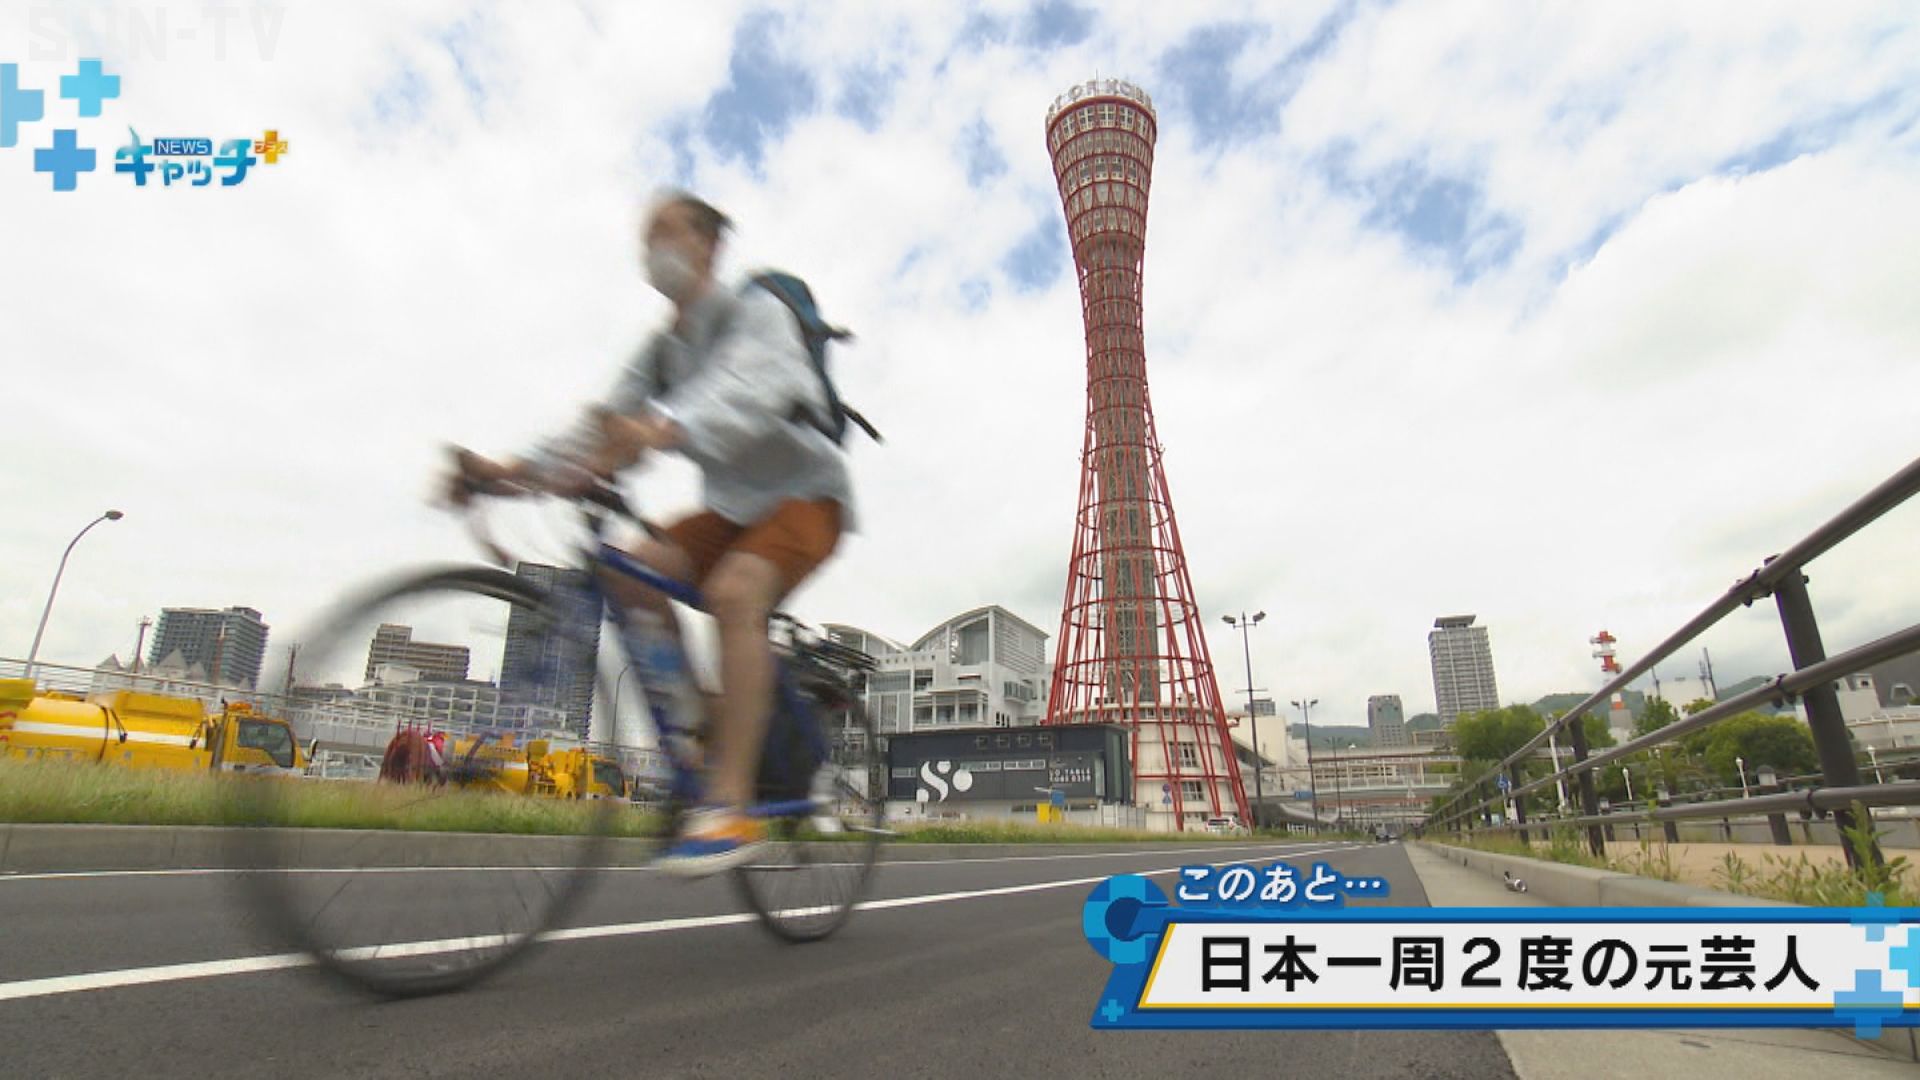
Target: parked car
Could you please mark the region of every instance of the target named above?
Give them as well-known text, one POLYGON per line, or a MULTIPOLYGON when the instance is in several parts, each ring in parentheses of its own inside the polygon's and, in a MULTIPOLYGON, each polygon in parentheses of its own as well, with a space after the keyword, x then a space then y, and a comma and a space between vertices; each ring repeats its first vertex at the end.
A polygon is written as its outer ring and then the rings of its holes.
POLYGON ((1205 823, 1205 827, 1208 832, 1220 834, 1249 834, 1251 830, 1234 815, 1226 815, 1208 818, 1205 823))

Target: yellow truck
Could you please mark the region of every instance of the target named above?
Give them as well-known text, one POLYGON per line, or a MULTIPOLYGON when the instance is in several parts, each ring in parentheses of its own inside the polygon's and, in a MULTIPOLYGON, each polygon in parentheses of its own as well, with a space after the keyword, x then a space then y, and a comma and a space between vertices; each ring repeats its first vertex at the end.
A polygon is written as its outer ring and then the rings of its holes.
POLYGON ((554 750, 546 739, 537 739, 518 746, 512 736, 478 738, 409 728, 394 735, 383 757, 380 779, 398 782, 452 783, 461 787, 540 797, 570 799, 628 798, 632 790, 616 759, 582 748, 554 750))
POLYGON ((530 794, 561 798, 604 799, 628 799, 630 788, 618 762, 610 757, 579 748, 549 752, 546 740, 537 740, 528 744, 529 779, 528 790, 530 794))
POLYGON ((197 700, 123 690, 86 698, 58 692, 39 693, 32 679, 0 679, 0 757, 99 763, 122 767, 302 775, 308 763, 287 721, 256 712, 244 703, 226 704, 214 711, 197 700))

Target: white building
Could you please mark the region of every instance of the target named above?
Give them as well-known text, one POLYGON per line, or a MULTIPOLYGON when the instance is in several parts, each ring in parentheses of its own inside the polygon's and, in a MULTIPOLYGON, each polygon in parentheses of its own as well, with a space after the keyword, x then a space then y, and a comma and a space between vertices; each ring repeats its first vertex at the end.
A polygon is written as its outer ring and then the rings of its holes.
POLYGON ((907 646, 853 626, 826 623, 823 628, 832 641, 862 650, 878 662, 867 682, 865 703, 879 734, 892 734, 967 727, 1010 727, 1036 725, 1044 717, 1050 670, 1046 652, 1047 634, 998 605, 978 608, 946 620, 907 646))
POLYGON ((1847 676, 1835 684, 1842 717, 1860 749, 1881 753, 1901 748, 1920 747, 1920 705, 1913 704, 1911 692, 1896 695, 1894 700, 1907 699, 1907 705, 1882 706, 1871 674, 1859 673, 1847 676))

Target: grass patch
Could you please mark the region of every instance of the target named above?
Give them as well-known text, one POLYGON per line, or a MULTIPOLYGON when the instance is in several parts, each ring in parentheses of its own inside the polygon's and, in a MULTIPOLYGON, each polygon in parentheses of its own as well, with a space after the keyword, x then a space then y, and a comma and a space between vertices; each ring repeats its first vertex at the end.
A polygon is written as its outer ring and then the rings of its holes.
MULTIPOLYGON (((1725 853, 1712 871, 1716 888, 1734 894, 1811 906, 1866 906, 1874 893, 1888 906, 1920 906, 1920 883, 1907 856, 1892 857, 1875 867, 1868 853, 1886 836, 1865 825, 1864 809, 1855 804, 1856 824, 1843 832, 1845 842, 1853 851, 1860 868, 1812 862, 1804 852, 1791 857, 1764 853, 1758 866, 1732 852, 1725 853)), ((1667 881, 1680 880, 1666 842, 1654 843, 1643 834, 1635 851, 1603 860, 1593 857, 1572 829, 1555 830, 1548 842, 1524 845, 1512 835, 1447 838, 1447 843, 1491 853, 1534 858, 1612 870, 1667 881)))
MULTIPOLYGON (((590 805, 544 798, 361 782, 241 778, 206 773, 0 759, 0 823, 229 826, 271 823, 295 827, 548 835, 576 835, 588 828, 590 805), (246 792, 272 790, 271 798, 249 799, 246 792)), ((621 806, 613 830, 617 836, 650 836, 658 832, 659 817, 621 806)))
MULTIPOLYGON (((0 823, 231 826, 271 823, 292 827, 575 836, 586 829, 590 805, 495 792, 464 791, 365 782, 269 779, 170 770, 117 768, 98 765, 0 758, 0 823), (247 799, 248 790, 271 791, 272 798, 247 799)), ((988 820, 899 826, 898 842, 991 844, 1186 842, 1240 843, 1364 838, 1352 833, 1308 837, 1269 831, 1249 836, 1199 832, 1169 833, 1128 829, 988 820)), ((614 835, 634 837, 657 836, 660 816, 624 806, 616 814, 614 835)))
POLYGON ((1080 843, 1199 842, 1232 844, 1254 842, 1315 842, 1325 840, 1365 840, 1370 838, 1352 833, 1302 835, 1269 830, 1251 834, 1220 834, 1197 831, 1176 833, 1109 827, 1032 823, 1001 819, 958 822, 933 822, 922 824, 894 824, 896 842, 919 843, 1080 843))
POLYGON ((1905 855, 1886 859, 1882 865, 1874 866, 1869 853, 1886 834, 1873 831, 1866 823, 1862 807, 1855 803, 1855 825, 1843 831, 1843 839, 1853 852, 1859 868, 1812 863, 1803 852, 1792 858, 1771 854, 1762 855, 1760 867, 1754 867, 1735 853, 1727 852, 1713 872, 1721 889, 1739 894, 1812 906, 1866 906, 1870 895, 1877 894, 1886 905, 1898 907, 1920 905, 1920 886, 1913 881, 1913 868, 1905 855))

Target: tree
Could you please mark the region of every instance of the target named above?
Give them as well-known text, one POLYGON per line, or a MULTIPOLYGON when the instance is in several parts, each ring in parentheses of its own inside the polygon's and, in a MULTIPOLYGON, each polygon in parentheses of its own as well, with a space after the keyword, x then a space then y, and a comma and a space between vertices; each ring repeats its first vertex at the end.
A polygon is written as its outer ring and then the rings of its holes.
POLYGON ((1819 765, 1809 729, 1796 718, 1745 712, 1708 728, 1704 757, 1710 769, 1723 783, 1738 783, 1739 771, 1735 758, 1743 759, 1750 778, 1760 766, 1771 766, 1784 776, 1814 771, 1819 765))
POLYGON ((1660 698, 1654 698, 1647 701, 1640 715, 1634 720, 1633 733, 1636 738, 1653 733, 1677 721, 1679 716, 1668 702, 1660 698))
POLYGON ((1530 706, 1517 705, 1474 713, 1457 718, 1453 730, 1453 746, 1461 757, 1470 761, 1496 763, 1511 755, 1544 729, 1544 720, 1530 706))
POLYGON ((1715 702, 1705 699, 1694 699, 1683 706, 1684 715, 1692 716, 1712 706, 1715 702))
POLYGON ((1617 744, 1605 719, 1596 715, 1586 715, 1582 721, 1585 731, 1589 749, 1609 748, 1617 744))

